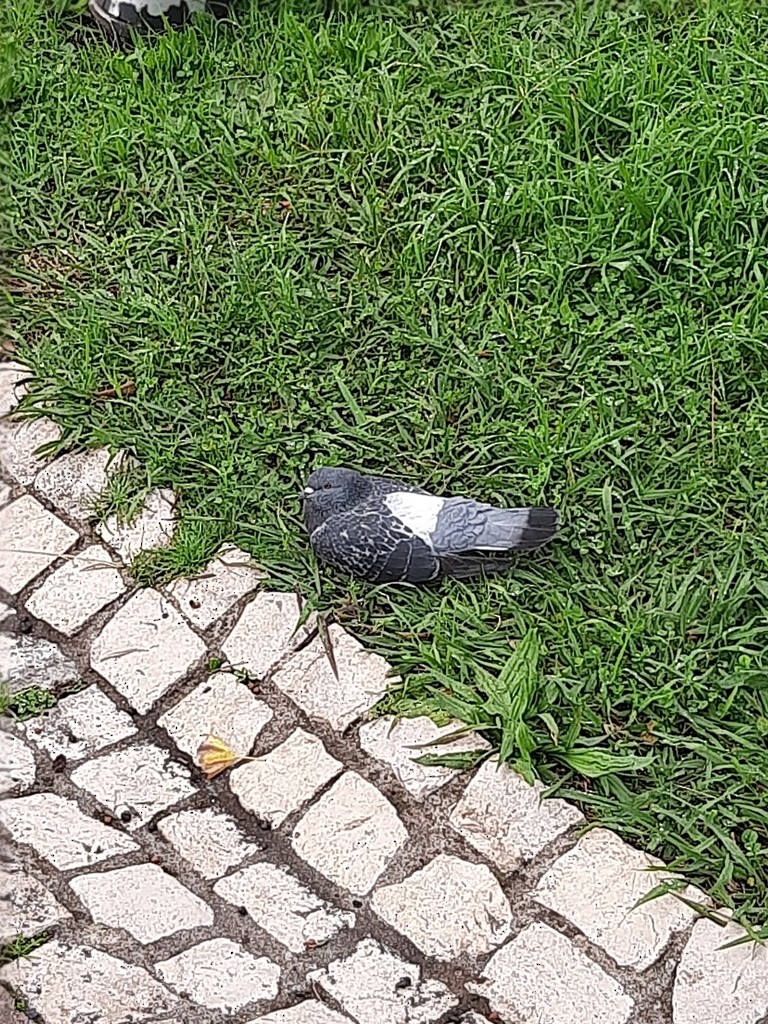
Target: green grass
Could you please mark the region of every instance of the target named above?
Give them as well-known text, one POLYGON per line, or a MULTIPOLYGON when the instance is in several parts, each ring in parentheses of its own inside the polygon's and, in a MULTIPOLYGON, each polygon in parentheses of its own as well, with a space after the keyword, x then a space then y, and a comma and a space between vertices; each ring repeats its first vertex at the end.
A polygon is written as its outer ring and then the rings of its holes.
POLYGON ((56 705, 58 698, 54 692, 37 686, 30 686, 12 693, 6 684, 0 683, 0 716, 8 714, 13 716, 17 721, 25 721, 30 718, 38 716, 56 705))
POLYGON ((535 633, 540 649, 537 682, 516 714, 531 762, 540 776, 631 841, 667 859, 747 921, 768 919, 767 487, 768 483, 768 7, 757 0, 561 3, 472 2, 272 0, 241 4, 238 29, 208 22, 113 55, 73 16, 40 15, 42 0, 18 0, 10 14, 4 143, 10 187, 4 213, 12 265, 12 330, 39 377, 34 399, 65 427, 65 445, 112 445, 137 455, 142 471, 116 483, 110 501, 123 510, 149 485, 173 485, 182 500, 177 544, 135 567, 145 583, 199 567, 225 538, 253 551, 280 585, 300 588, 393 661, 406 680, 386 706, 409 714, 463 699, 467 717, 490 715, 490 736, 503 742, 506 711, 488 698, 517 641, 535 633), (503 503, 551 501, 564 510, 563 537, 501 579, 420 590, 351 586, 312 565, 295 496, 310 467, 329 462, 398 474, 428 487, 503 503), (562 761, 574 749, 622 756, 624 769, 592 777, 562 761))
MULTIPOLYGON (((32 952, 48 941, 50 936, 45 932, 33 937, 28 937, 20 935, 6 943, 0 945, 0 966, 4 966, 18 959, 26 957, 32 952)), ((16 1004, 16 1009, 23 1009, 20 1005, 16 1004)))

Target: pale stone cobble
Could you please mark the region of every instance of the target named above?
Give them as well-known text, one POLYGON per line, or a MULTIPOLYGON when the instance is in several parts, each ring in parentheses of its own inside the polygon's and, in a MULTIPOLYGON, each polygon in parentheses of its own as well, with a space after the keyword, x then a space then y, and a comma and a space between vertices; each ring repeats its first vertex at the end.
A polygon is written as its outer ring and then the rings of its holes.
POLYGON ((0 510, 0 534, 2 541, 0 552, 0 586, 11 594, 17 594, 31 581, 74 545, 78 538, 78 533, 55 516, 30 495, 25 495, 0 510))
POLYGON ((354 926, 355 914, 332 907, 298 881, 287 868, 268 863, 257 863, 219 881, 214 887, 215 892, 236 906, 243 906, 258 925, 294 953, 300 953, 309 948, 324 944, 340 931, 354 926))
POLYGON ((279 1010, 254 1020, 249 1024, 350 1024, 350 1018, 339 1013, 329 1008, 317 1000, 307 1000, 288 1008, 279 1010))
POLYGON ((274 715, 269 706, 255 697, 233 674, 218 674, 201 683, 186 697, 158 719, 158 723, 166 730, 179 748, 193 757, 202 743, 211 733, 222 740, 235 752, 245 754, 249 753, 257 736, 274 715))
POLYGON ((228 939, 223 938, 206 941, 156 965, 158 976, 175 991, 186 993, 196 1003, 209 1008, 232 1014, 251 1003, 271 999, 277 995, 281 968, 266 957, 255 958, 239 944, 228 939))
POLYGON ((28 635, 11 635, 0 632, 0 679, 11 694, 29 687, 60 690, 78 686, 81 679, 80 672, 74 663, 63 655, 59 647, 54 643, 28 635))
POLYGON ((251 678, 262 678, 284 657, 296 648, 308 636, 301 624, 301 607, 296 594, 287 592, 264 592, 260 593, 245 607, 231 632, 224 642, 223 649, 232 669, 246 672, 251 678))
POLYGON ((748 941, 725 950, 721 947, 747 937, 741 928, 731 924, 724 927, 703 918, 695 926, 683 953, 676 975, 673 998, 674 1024, 762 1024, 768 1013, 768 947, 748 941))
POLYGON ((158 821, 158 831, 188 863, 206 879, 220 878, 230 870, 261 849, 260 845, 254 842, 252 836, 246 837, 238 825, 228 816, 209 808, 179 811, 170 814, 158 821))
POLYGON ((542 800, 543 786, 539 783, 532 786, 506 766, 500 766, 492 759, 484 763, 472 779, 450 817, 450 824, 481 853, 489 858, 503 871, 512 871, 538 854, 553 840, 583 819, 578 810, 560 799, 542 800))
POLYGON ((328 628, 328 638, 333 647, 337 676, 333 671, 326 649, 319 635, 305 648, 296 654, 275 674, 274 683, 311 718, 326 722, 336 730, 341 731, 370 710, 385 692, 392 681, 389 677, 390 667, 382 657, 368 650, 336 624, 328 628))
POLYGON ((633 1009, 633 1002, 619 984, 561 934, 541 922, 534 922, 494 955, 483 970, 483 980, 469 986, 470 990, 487 998, 492 1010, 503 1018, 511 1018, 524 1024, 562 1024, 566 1021, 577 1021, 581 1024, 626 1024, 633 1009))
POLYGON ((9 990, 4 987, 0 986, 0 1019, 6 1024, 28 1024, 29 1019, 25 1012, 23 1015, 17 1007, 22 1004, 20 1002, 21 997, 14 998, 9 990))
MULTIPOLYGON (((637 907, 639 901, 669 876, 657 871, 663 862, 644 854, 625 843, 616 835, 605 829, 596 829, 583 836, 575 847, 560 858, 540 881, 533 893, 534 899, 570 920, 589 938, 604 949, 620 964, 644 970, 656 960, 674 934, 690 927, 697 917, 696 912, 673 895, 661 896, 637 907)), ((689 898, 701 898, 701 894, 688 893, 689 898)))
POLYGON ((167 587, 168 593, 175 598, 184 616, 194 625, 201 629, 206 629, 225 614, 234 604, 257 587, 264 574, 257 568, 248 554, 232 545, 227 545, 220 550, 199 576, 175 581, 167 587))
POLYGON ((443 741, 460 727, 460 723, 456 722, 439 728, 431 719, 424 717, 397 720, 389 715, 364 724, 359 730, 361 748, 376 759, 389 765, 404 788, 416 798, 425 798, 440 789, 460 773, 447 767, 422 765, 417 763, 417 759, 425 755, 441 755, 490 750, 490 744, 476 733, 471 733, 448 743, 443 741))
POLYGON ((27 390, 23 382, 31 375, 28 368, 15 361, 0 362, 0 418, 4 417, 16 407, 27 390))
POLYGON ((8 943, 20 936, 35 936, 70 918, 70 914, 43 885, 16 864, 5 868, 0 865, 0 944, 8 943))
POLYGON ((456 1005, 457 1000, 443 983, 423 978, 420 968, 390 953, 373 939, 365 939, 348 958, 331 962, 325 970, 309 973, 309 978, 332 997, 359 1024, 432 1024, 456 1005))
POLYGON ((68 560, 48 577, 27 599, 26 606, 29 612, 48 623, 64 635, 70 636, 76 633, 96 614, 126 591, 126 587, 118 571, 111 561, 108 552, 100 545, 92 545, 68 560))
POLYGON ((21 795, 34 785, 36 772, 34 757, 31 750, 19 737, 4 731, 0 731, 0 797, 8 795, 21 795))
POLYGON ((304 804, 322 787, 343 770, 343 765, 327 753, 323 744, 318 738, 298 728, 282 743, 256 761, 244 764, 230 773, 230 786, 244 808, 275 827, 279 827, 288 816, 304 804))
POLYGON ((155 489, 147 496, 144 506, 137 517, 128 522, 124 522, 116 515, 111 516, 97 526, 97 532, 101 538, 112 547, 126 565, 130 565, 134 558, 141 552, 169 546, 175 530, 175 496, 170 489, 155 489))
POLYGON ((330 880, 357 894, 367 894, 393 857, 407 840, 408 835, 394 808, 378 789, 353 771, 343 775, 323 797, 309 809, 295 827, 292 838, 293 848, 300 857, 330 880))
POLYGON ((144 714, 205 654, 205 645, 184 621, 171 603, 156 590, 149 588, 135 594, 109 621, 91 646, 91 666, 123 694, 139 713, 144 714))
POLYGON ((34 1010, 45 1024, 82 1024, 86 1021, 96 1021, 100 1024, 153 1024, 176 1007, 177 999, 145 970, 100 950, 85 946, 73 946, 54 940, 0 969, 0 980, 20 991, 24 996, 30 1009, 34 1010))
POLYGON ((120 854, 134 851, 138 848, 135 842, 118 830, 86 817, 75 802, 51 793, 39 793, 0 802, 0 823, 6 827, 17 843, 27 844, 55 867, 63 871, 88 866, 120 854))
POLYGON ((92 759, 75 769, 71 776, 73 782, 93 795, 132 831, 141 827, 159 812, 172 806, 195 792, 195 787, 191 784, 189 770, 171 758, 167 751, 151 744, 144 743, 92 759))
POLYGON ((29 486, 48 460, 45 455, 38 455, 38 449, 58 442, 62 434, 60 428, 48 419, 41 419, 0 420, 0 467, 14 480, 20 485, 29 486))
POLYGON ((46 751, 51 758, 65 757, 68 764, 72 765, 94 755, 102 749, 138 733, 133 721, 126 712, 119 710, 111 700, 96 686, 92 685, 78 692, 62 698, 52 709, 25 723, 23 727, 29 741, 46 751))
POLYGON ((211 925, 214 919, 210 907, 159 866, 151 864, 142 864, 93 874, 81 875, 71 880, 70 885, 97 923, 126 930, 140 942, 146 944, 182 930, 211 925))
POLYGON ((94 507, 99 496, 107 486, 109 478, 107 470, 112 458, 107 449, 94 449, 89 451, 68 453, 50 463, 37 474, 34 483, 35 489, 52 504, 75 519, 86 520, 94 517, 94 507))
POLYGON ((465 954, 476 956, 489 952, 509 937, 511 925, 510 905, 498 882, 487 867, 468 863, 458 858, 442 854, 399 884, 381 887, 373 894, 372 907, 382 918, 407 937, 424 953, 439 960, 450 961, 465 954))

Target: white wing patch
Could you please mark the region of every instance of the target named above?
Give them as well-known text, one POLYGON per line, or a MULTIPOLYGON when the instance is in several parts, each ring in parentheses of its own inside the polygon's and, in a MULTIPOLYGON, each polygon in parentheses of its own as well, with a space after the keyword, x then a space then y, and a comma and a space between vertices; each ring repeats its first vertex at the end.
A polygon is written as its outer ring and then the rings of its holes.
POLYGON ((445 499, 440 497, 410 492, 396 492, 385 496, 384 501, 392 514, 417 536, 432 547, 431 536, 436 527, 439 514, 442 509, 445 499))

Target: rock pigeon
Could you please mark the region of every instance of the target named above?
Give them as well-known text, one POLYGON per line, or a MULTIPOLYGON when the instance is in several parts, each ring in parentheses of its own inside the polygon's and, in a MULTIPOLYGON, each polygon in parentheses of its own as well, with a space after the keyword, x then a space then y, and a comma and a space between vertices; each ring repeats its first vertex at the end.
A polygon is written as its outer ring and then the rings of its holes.
POLYGON ((557 510, 547 507, 503 509, 462 497, 439 497, 395 479, 365 475, 346 468, 322 468, 312 473, 304 489, 305 522, 316 556, 350 576, 376 583, 398 582, 425 583, 443 576, 462 578, 508 569, 512 561, 499 553, 535 549, 555 537, 560 519, 557 510))

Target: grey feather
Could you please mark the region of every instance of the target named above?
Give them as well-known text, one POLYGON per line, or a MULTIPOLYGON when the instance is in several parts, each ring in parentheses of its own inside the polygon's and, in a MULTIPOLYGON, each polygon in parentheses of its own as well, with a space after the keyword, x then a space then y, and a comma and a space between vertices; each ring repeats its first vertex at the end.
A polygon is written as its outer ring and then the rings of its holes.
POLYGON ((541 530, 531 529, 530 517, 531 509, 524 508, 504 509, 462 498, 452 498, 445 501, 431 538, 437 554, 476 550, 506 551, 510 549, 534 547, 550 538, 557 525, 556 513, 541 530))
POLYGON ((305 491, 305 521, 316 556, 346 574, 374 582, 428 582, 442 576, 461 578, 501 571, 510 566, 509 552, 531 550, 554 538, 559 524, 559 514, 551 507, 503 509, 464 498, 438 498, 421 489, 395 479, 367 476, 345 468, 316 470, 308 479, 305 491))

